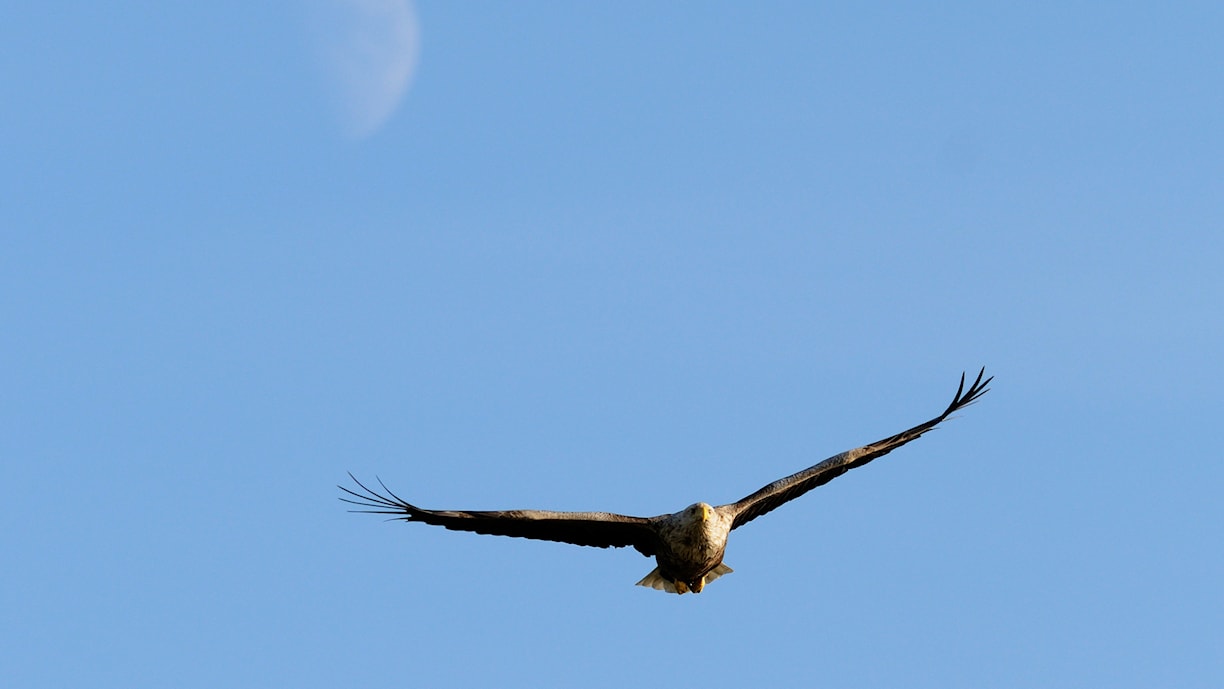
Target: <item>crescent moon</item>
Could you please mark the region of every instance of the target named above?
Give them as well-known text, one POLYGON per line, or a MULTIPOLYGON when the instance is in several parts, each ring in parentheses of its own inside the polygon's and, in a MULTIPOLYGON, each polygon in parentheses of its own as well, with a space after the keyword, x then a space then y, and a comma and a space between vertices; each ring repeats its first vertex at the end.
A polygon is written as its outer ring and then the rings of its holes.
POLYGON ((394 113, 407 91, 416 68, 420 45, 418 24, 415 12, 409 0, 325 0, 316 4, 315 37, 327 83, 337 115, 345 134, 356 139, 366 138, 378 131, 394 113))

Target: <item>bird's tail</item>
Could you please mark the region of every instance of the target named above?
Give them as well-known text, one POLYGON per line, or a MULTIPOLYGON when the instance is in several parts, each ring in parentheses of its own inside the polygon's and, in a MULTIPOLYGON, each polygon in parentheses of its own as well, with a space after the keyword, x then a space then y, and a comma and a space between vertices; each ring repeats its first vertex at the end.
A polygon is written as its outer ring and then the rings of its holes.
MULTIPOLYGON (((667 592, 679 594, 674 582, 667 579, 661 576, 657 567, 648 574, 635 585, 637 585, 667 592)), ((733 569, 722 563, 721 563, 703 577, 703 586, 711 582, 725 574, 733 572, 733 569)))

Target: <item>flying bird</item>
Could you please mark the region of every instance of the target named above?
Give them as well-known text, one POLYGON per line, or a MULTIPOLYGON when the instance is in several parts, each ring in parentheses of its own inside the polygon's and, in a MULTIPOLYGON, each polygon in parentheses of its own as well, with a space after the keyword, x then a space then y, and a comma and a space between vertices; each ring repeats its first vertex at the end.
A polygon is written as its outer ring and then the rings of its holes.
POLYGON ((942 413, 930 420, 882 440, 835 455, 815 465, 767 485, 737 501, 715 507, 701 501, 678 512, 651 517, 639 517, 603 512, 561 512, 534 510, 484 511, 425 510, 398 497, 379 480, 384 493, 371 489, 350 474, 358 489, 337 486, 348 495, 340 499, 363 508, 351 511, 389 515, 398 520, 423 522, 453 530, 543 540, 606 548, 631 546, 644 555, 655 558, 658 566, 636 584, 671 593, 701 592, 708 583, 732 571, 723 561, 728 535, 734 530, 856 467, 860 467, 922 436, 957 411, 973 403, 986 393, 993 377, 983 379, 984 367, 966 391, 964 373, 953 401, 942 413))

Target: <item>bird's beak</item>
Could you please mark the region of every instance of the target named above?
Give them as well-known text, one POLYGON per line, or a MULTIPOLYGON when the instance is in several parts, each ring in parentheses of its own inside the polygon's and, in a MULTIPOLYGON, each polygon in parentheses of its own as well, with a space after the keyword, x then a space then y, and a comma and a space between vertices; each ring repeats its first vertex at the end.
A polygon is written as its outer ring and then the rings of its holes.
POLYGON ((702 513, 701 518, 703 522, 708 521, 710 516, 710 511, 709 506, 703 504, 701 507, 702 513))

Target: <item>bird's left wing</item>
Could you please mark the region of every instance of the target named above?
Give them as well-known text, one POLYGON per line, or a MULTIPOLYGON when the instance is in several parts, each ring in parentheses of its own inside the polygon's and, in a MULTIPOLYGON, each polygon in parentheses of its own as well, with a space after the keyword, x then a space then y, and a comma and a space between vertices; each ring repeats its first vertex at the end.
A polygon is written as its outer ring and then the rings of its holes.
POLYGON ((933 419, 880 441, 836 455, 809 468, 774 482, 736 502, 722 507, 734 513, 733 529, 739 527, 789 501, 793 500, 854 468, 861 466, 923 435, 958 410, 972 403, 988 391, 987 387, 993 378, 984 378, 984 367, 969 388, 965 390, 965 377, 962 373, 960 386, 952 402, 943 413, 933 419))
POLYGON ((560 512, 537 510, 484 511, 430 510, 419 508, 398 497, 379 481, 385 494, 365 486, 349 473, 359 490, 337 486, 350 497, 340 497, 342 501, 365 508, 351 511, 390 515, 393 519, 421 522, 454 530, 484 534, 563 542, 577 545, 607 548, 631 546, 649 557, 655 555, 657 536, 653 526, 657 518, 645 518, 602 512, 560 512))

